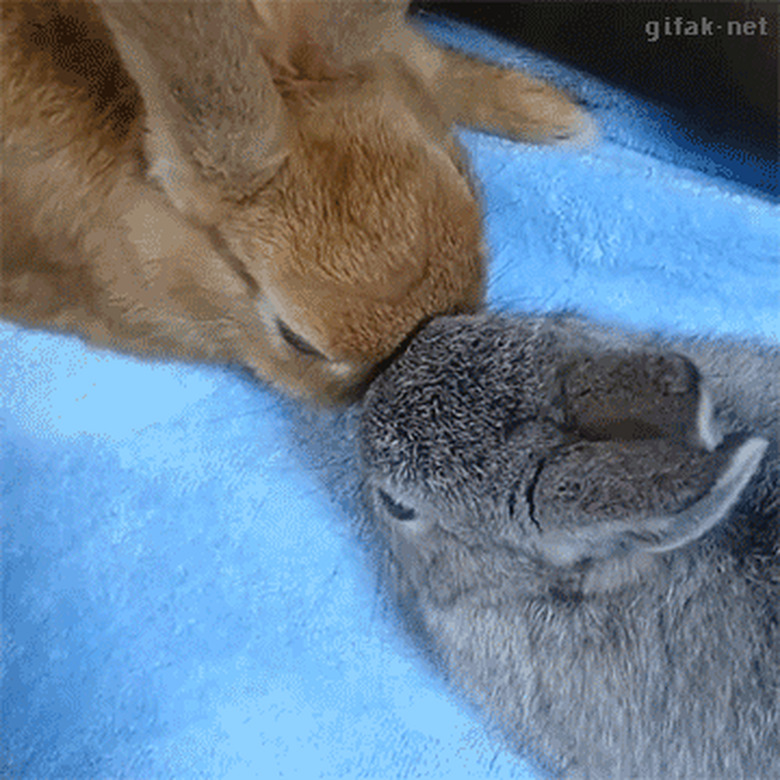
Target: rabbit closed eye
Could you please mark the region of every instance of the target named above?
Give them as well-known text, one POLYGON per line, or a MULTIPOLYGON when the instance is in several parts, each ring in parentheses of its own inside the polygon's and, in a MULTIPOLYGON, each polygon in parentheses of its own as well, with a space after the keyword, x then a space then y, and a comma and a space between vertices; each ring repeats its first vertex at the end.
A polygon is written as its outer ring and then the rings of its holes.
POLYGON ((483 317, 441 318, 427 326, 369 389, 362 412, 360 441, 369 511, 388 547, 398 594, 417 615, 450 679, 499 724, 511 745, 535 755, 570 778, 774 778, 780 770, 780 680, 777 407, 778 349, 702 341, 670 346, 606 333, 577 319, 483 317), (753 383, 724 371, 735 357, 752 371, 753 383))
POLYGON ((437 313, 474 311, 483 299, 484 256, 479 204, 452 129, 455 121, 534 142, 582 139, 592 134, 591 122, 569 98, 531 78, 437 49, 405 22, 405 3, 243 1, 158 3, 151 0, 9 3, 2 5, 3 244, 0 315, 33 325, 75 331, 97 343, 142 354, 239 363, 291 394, 327 401, 351 396, 419 323, 437 313))

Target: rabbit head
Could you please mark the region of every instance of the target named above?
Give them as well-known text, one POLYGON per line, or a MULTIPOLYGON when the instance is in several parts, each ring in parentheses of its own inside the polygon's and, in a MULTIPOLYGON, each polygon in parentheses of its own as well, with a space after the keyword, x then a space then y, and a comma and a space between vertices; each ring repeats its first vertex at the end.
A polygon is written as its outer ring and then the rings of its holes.
MULTIPOLYGON (((447 122, 422 86, 419 77, 396 56, 378 54, 365 62, 323 32, 332 13, 359 15, 352 4, 197 3, 185 14, 174 4, 108 3, 101 7, 125 66, 139 85, 146 112, 145 152, 150 173, 183 215, 208 230, 238 274, 264 325, 267 337, 257 354, 239 357, 267 379, 298 394, 338 397, 363 382, 373 367, 390 355, 417 324, 436 313, 472 311, 482 302, 484 254, 477 197, 447 122), (218 89, 214 89, 214 70, 219 70, 218 89)), ((400 17, 403 9, 392 3, 388 8, 400 17)))
POLYGON ((361 442, 369 502, 389 538, 402 589, 411 589, 424 602, 442 605, 470 592, 480 591, 488 601, 512 594, 591 593, 617 588, 649 574, 662 554, 687 547, 724 519, 756 471, 766 448, 766 440, 746 435, 723 436, 714 423, 711 404, 695 365, 676 353, 603 347, 597 343, 576 343, 552 320, 503 320, 496 316, 441 318, 429 324, 368 391, 361 426, 361 442))
POLYGON ((365 522, 376 535, 377 563, 407 626, 456 690, 477 705, 508 745, 570 780, 601 778, 775 778, 780 766, 778 688, 778 549, 778 349, 771 345, 708 339, 676 340, 672 346, 655 337, 622 333, 577 318, 483 315, 433 319, 372 383, 359 410, 358 434, 365 522))

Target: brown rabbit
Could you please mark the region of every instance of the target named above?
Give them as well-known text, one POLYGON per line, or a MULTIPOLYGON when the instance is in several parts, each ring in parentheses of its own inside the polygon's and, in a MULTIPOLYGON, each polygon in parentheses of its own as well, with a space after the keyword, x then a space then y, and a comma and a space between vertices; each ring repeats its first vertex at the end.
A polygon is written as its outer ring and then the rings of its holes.
POLYGON ((405 2, 267 2, 263 0, 159 3, 148 0, 121 2, 3 2, 1 67, 3 152, 1 316, 32 325, 74 331, 98 344, 142 354, 239 363, 291 394, 325 400, 347 398, 420 322, 436 313, 474 310, 482 302, 484 255, 477 198, 452 131, 457 122, 533 142, 586 138, 592 126, 584 113, 556 89, 519 73, 484 64, 433 46, 405 20, 405 2))

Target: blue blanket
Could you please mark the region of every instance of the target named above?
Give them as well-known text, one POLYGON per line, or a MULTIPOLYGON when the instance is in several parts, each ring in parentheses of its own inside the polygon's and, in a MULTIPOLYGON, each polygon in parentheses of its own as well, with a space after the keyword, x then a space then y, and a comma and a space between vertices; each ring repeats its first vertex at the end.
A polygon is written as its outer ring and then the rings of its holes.
MULTIPOLYGON (((6 324, 0 326, 0 514, 2 522, 2 706, 0 776, 11 778, 447 778, 531 778, 534 771, 498 744, 423 663, 380 605, 373 577, 338 504, 295 453, 285 422, 290 408, 278 396, 228 369, 140 361, 87 348, 75 338, 39 333, 6 324)), ((571 88, 586 100, 603 127, 603 141, 585 152, 527 147, 479 134, 462 133, 483 193, 491 258, 490 305, 507 310, 578 310, 603 320, 674 333, 735 333, 775 339, 780 331, 779 207, 749 185, 776 180, 777 170, 724 149, 698 147, 665 111, 469 28, 431 20, 430 34, 490 58, 531 68, 571 88)))

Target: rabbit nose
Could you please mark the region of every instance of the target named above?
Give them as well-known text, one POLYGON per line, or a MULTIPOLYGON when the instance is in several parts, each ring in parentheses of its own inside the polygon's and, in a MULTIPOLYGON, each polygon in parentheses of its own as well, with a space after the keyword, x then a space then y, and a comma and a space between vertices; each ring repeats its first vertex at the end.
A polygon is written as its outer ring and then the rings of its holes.
POLYGON ((377 493, 382 504, 389 514, 396 519, 404 522, 414 520, 416 513, 414 509, 406 506, 392 498, 389 494, 379 487, 377 493))

